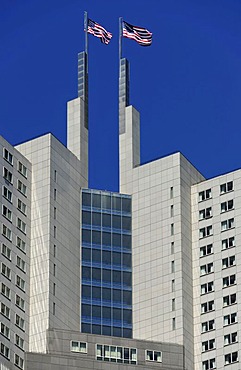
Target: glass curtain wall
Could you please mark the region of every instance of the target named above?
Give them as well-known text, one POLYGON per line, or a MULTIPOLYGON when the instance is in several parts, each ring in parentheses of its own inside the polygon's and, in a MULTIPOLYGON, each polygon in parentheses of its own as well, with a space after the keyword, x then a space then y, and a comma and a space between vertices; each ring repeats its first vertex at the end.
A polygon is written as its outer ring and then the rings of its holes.
POLYGON ((132 265, 131 242, 131 197, 123 194, 92 190, 82 190, 82 253, 81 266, 82 264, 81 285, 82 300, 81 309, 81 328, 82 332, 105 335, 132 338, 132 265))

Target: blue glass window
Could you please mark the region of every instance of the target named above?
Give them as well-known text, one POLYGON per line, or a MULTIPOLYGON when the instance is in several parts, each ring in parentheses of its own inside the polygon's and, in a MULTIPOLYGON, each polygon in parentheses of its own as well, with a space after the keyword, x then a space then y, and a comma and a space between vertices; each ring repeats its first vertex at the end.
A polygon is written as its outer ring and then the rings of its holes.
POLYGON ((98 191, 88 189, 82 191, 82 245, 81 249, 82 261, 82 285, 81 289, 82 293, 82 303, 81 326, 82 332, 97 334, 110 335, 130 338, 132 335, 132 276, 131 237, 131 197, 115 193, 98 191))

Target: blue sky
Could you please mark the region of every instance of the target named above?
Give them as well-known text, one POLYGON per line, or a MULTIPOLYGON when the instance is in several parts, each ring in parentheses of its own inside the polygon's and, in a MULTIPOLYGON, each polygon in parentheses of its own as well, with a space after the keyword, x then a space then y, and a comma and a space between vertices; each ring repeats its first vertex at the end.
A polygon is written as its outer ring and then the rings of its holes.
POLYGON ((107 47, 96 38, 89 34, 89 83, 90 187, 118 191, 118 17, 122 16, 127 22, 147 28, 154 33, 152 47, 145 48, 128 39, 123 39, 123 54, 131 63, 131 82, 130 87, 131 103, 141 114, 141 161, 145 162, 179 150, 208 178, 241 167, 241 0, 118 0, 36 0, 14 1, 1 0, 0 5, 0 134, 14 145, 50 131, 66 145, 66 102, 77 97, 77 53, 84 49, 83 15, 86 10, 91 18, 113 33, 113 39, 107 47))

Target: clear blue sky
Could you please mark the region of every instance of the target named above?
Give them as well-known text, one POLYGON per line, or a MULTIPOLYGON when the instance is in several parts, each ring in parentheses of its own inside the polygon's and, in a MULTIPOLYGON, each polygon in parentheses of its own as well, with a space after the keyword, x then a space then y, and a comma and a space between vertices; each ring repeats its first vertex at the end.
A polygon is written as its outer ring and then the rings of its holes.
POLYGON ((14 145, 50 131, 66 145, 66 102, 77 96, 77 52, 84 50, 83 14, 86 9, 91 17, 113 33, 113 39, 107 47, 96 38, 89 34, 89 96, 90 158, 90 187, 103 189, 118 190, 118 17, 121 16, 130 23, 148 28, 153 34, 153 46, 145 48, 128 39, 123 40, 123 54, 131 63, 131 103, 141 114, 141 158, 143 162, 180 150, 207 178, 241 167, 241 0, 102 0, 34 0, 16 1, 0 0, 0 134, 14 145))

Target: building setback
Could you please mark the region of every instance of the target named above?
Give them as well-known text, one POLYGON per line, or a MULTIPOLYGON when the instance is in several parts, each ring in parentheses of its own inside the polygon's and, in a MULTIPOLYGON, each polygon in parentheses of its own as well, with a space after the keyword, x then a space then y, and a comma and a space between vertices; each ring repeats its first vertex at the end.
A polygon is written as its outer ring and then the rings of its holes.
POLYGON ((92 368, 108 369, 112 367, 125 368, 159 368, 163 370, 204 370, 228 368, 232 370, 239 370, 240 338, 240 296, 239 280, 241 260, 241 215, 241 171, 239 170, 207 180, 198 171, 179 151, 146 164, 140 164, 140 114, 129 103, 129 62, 123 58, 120 62, 119 89, 119 147, 120 193, 88 189, 88 86, 87 55, 83 52, 78 55, 78 97, 68 103, 68 143, 66 148, 50 133, 14 147, 0 136, 0 186, 1 296, 1 327, 0 370, 32 369, 37 370, 87 369, 92 368))

